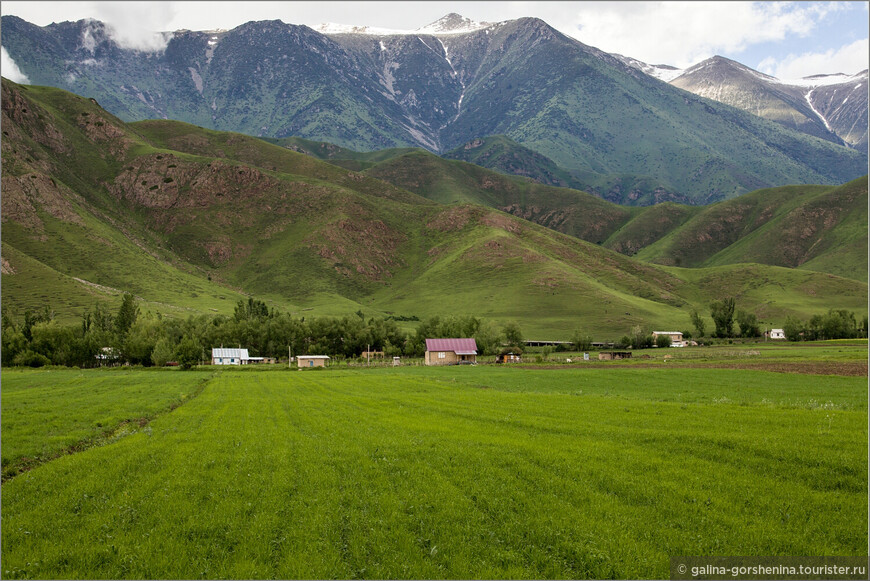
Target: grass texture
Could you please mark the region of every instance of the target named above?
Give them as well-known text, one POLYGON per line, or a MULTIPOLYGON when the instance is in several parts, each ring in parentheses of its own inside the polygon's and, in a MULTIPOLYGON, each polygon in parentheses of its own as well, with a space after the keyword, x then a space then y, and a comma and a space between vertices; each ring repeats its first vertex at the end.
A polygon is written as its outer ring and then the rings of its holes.
MULTIPOLYGON (((3 573, 6 578, 656 578, 667 576, 669 555, 861 555, 867 546, 867 427, 866 378, 800 375, 724 369, 647 369, 594 365, 549 369, 495 368, 415 368, 302 372, 274 369, 224 370, 213 378, 198 397, 112 444, 60 458, 3 484, 3 573)), ((49 376, 25 372, 21 375, 51 391, 49 376)), ((184 374, 132 372, 131 376, 175 378, 184 374)), ((7 442, 6 405, 2 435, 7 442)))

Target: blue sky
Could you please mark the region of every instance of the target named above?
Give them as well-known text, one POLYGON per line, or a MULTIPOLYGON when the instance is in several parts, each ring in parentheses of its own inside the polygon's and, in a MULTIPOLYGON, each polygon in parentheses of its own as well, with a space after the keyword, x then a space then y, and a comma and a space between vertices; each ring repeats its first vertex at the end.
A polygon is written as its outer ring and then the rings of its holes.
MULTIPOLYGON (((441 1, 409 2, 202 2, 33 2, 6 0, 0 6, 3 14, 14 14, 40 26, 56 21, 94 18, 111 24, 120 43, 147 49, 155 47, 154 32, 185 28, 194 30, 229 29, 250 20, 280 19, 287 23, 313 26, 325 22, 410 30, 417 29, 453 11, 475 20, 495 22, 529 16, 540 18, 567 35, 608 52, 617 53, 652 64, 669 64, 683 69, 717 53, 784 80, 822 73, 856 73, 868 68, 868 2, 526 2, 449 2, 441 1)), ((9 63, 4 59, 4 70, 9 70, 9 63)))

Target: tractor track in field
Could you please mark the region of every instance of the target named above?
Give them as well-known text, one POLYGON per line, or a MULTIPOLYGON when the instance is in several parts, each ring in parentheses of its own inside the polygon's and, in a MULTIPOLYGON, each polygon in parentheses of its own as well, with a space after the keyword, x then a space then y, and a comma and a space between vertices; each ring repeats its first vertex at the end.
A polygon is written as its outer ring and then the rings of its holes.
POLYGON ((24 457, 9 465, 2 468, 2 476, 0 476, 0 483, 4 484, 22 474, 63 456, 75 454, 92 448, 101 447, 115 442, 124 437, 134 434, 143 429, 153 420, 171 412, 199 396, 210 381, 216 377, 214 373, 199 382, 189 396, 181 400, 175 401, 165 408, 149 416, 124 420, 115 426, 106 430, 100 435, 77 442, 63 449, 46 456, 32 458, 24 457))

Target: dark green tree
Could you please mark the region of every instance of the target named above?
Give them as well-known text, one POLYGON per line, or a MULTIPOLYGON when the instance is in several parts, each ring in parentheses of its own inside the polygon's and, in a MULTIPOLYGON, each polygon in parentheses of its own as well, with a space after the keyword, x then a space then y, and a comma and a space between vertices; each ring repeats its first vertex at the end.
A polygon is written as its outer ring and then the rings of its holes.
POLYGON ((502 329, 502 332, 508 345, 515 346, 522 346, 524 342, 524 337, 521 329, 518 323, 512 321, 505 324, 502 329))
POLYGON ((803 321, 793 316, 788 316, 783 327, 783 331, 788 341, 800 341, 804 339, 805 325, 803 321))
POLYGON ((186 335, 177 346, 175 352, 176 358, 180 366, 184 369, 191 369, 199 363, 202 355, 202 346, 197 340, 186 335))
POLYGON ((750 338, 759 337, 761 334, 759 323, 756 315, 742 310, 738 310, 736 318, 740 331, 740 335, 743 337, 750 338))
POLYGON ((722 300, 713 301, 710 305, 710 310, 715 326, 715 336, 721 338, 733 336, 734 313, 735 307, 735 299, 732 297, 728 297, 722 300))
POLYGON ((697 336, 700 338, 704 336, 706 325, 704 320, 697 310, 693 309, 691 316, 691 321, 697 333, 697 336))
POLYGON ((116 331, 120 337, 124 337, 138 317, 139 309, 136 304, 135 299, 131 293, 125 293, 122 299, 122 303, 114 320, 116 331))

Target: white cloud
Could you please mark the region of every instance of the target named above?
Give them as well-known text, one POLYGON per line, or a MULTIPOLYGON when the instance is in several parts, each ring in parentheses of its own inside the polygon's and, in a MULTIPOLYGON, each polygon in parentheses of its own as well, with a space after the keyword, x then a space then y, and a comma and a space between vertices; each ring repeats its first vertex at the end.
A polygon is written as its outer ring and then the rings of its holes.
POLYGON ((30 82, 28 78, 20 69, 8 53, 5 47, 0 46, 0 71, 2 71, 2 76, 14 82, 21 84, 29 84, 30 82))
POLYGON ((122 48, 138 50, 145 52, 159 52, 165 49, 171 36, 156 31, 166 31, 175 14, 175 8, 171 2, 94 2, 94 18, 105 23, 107 32, 110 38, 122 48))
POLYGON ((554 24, 562 30, 574 27, 576 31, 570 34, 585 43, 604 50, 638 58, 652 64, 668 64, 684 68, 717 54, 741 52, 750 45, 796 37, 806 37, 812 33, 818 21, 832 11, 840 10, 842 6, 832 3, 749 2, 590 2, 576 5, 574 16, 554 24))
POLYGON ((868 68, 868 51, 870 51, 870 42, 865 38, 844 46, 836 50, 832 49, 824 52, 796 54, 790 54, 781 59, 767 58, 757 65, 757 70, 776 77, 781 80, 798 79, 817 74, 831 74, 838 73, 853 74, 868 68))

